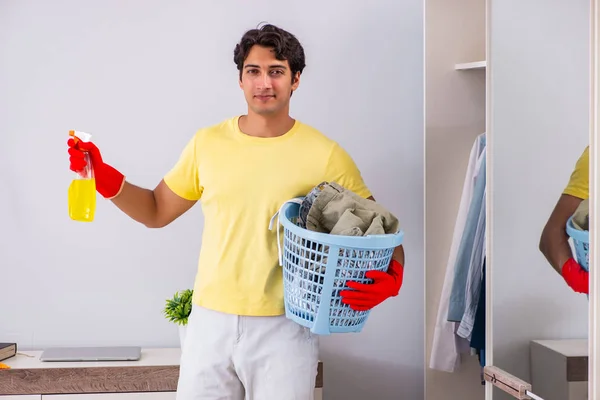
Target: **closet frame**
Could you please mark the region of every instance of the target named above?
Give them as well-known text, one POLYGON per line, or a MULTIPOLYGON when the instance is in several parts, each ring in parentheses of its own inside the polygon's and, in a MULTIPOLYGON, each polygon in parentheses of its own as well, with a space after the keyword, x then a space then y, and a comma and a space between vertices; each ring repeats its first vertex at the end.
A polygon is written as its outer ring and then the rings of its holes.
MULTIPOLYGON (((492 127, 492 95, 491 78, 493 71, 493 65, 490 48, 491 40, 490 34, 491 30, 491 4, 492 0, 486 0, 485 9, 485 55, 486 63, 485 94, 486 102, 485 115, 486 147, 486 190, 489 195, 486 196, 486 256, 486 279, 485 283, 486 293, 486 320, 485 329, 486 365, 494 366, 493 335, 493 292, 492 288, 493 276, 493 242, 491 234, 493 230, 493 195, 493 183, 492 179, 494 166, 492 149, 493 147, 494 137, 492 127)), ((494 388, 489 384, 485 384, 485 400, 492 400, 494 388)))

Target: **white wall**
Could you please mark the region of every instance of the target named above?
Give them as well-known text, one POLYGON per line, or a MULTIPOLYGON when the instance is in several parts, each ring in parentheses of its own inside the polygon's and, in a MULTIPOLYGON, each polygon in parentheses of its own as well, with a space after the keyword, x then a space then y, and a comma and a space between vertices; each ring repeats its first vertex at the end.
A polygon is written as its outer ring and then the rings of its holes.
POLYGON ((203 221, 199 206, 164 230, 150 230, 132 221, 108 202, 99 201, 95 223, 83 224, 68 220, 66 191, 71 178, 65 144, 70 128, 92 132, 107 162, 124 171, 132 183, 152 188, 175 162, 181 150, 196 129, 245 111, 245 102, 237 84, 237 71, 232 61, 233 47, 244 32, 265 20, 295 32, 306 48, 308 66, 292 103, 292 114, 338 140, 355 158, 376 198, 398 215, 406 234, 407 267, 403 292, 374 311, 363 334, 325 338, 321 351, 325 366, 325 398, 361 399, 375 394, 376 399, 423 398, 423 1, 381 0, 347 6, 347 1, 312 1, 289 4, 268 0, 207 2, 115 1, 94 2, 13 0, 0 4, 0 183, 0 275, 4 278, 0 311, 0 340, 17 342, 22 349, 61 345, 139 344, 145 346, 178 346, 177 330, 160 315, 166 298, 193 283, 203 221))
MULTIPOLYGON (((485 131, 485 70, 455 71, 454 64, 485 60, 485 0, 426 0, 426 225, 426 363, 428 367, 432 349, 433 336, 452 238, 470 151, 476 137, 485 131)), ((477 357, 465 355, 458 370, 451 373, 426 368, 426 400, 446 399, 479 400, 483 398, 483 387, 480 383, 480 367, 477 357)))
MULTIPOLYGON (((575 294, 545 260, 537 248, 541 231, 568 180, 576 161, 588 143, 588 90, 589 0, 525 1, 492 1, 491 41, 492 75, 493 192, 487 194, 493 196, 493 257, 491 266, 493 271, 493 364, 523 379, 529 379, 529 340, 540 339, 587 338, 588 303, 584 295, 575 294)), ((496 390, 493 400, 509 398, 496 390)))

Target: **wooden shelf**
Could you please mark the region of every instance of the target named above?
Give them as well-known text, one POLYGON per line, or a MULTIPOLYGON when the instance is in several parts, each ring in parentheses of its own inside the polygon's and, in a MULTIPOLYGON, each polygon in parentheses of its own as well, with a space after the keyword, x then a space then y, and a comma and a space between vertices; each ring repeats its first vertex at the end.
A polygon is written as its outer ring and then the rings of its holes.
POLYGON ((487 65, 487 61, 483 60, 485 61, 481 61, 466 63, 456 64, 455 66, 455 70, 464 70, 485 69, 487 65))
MULTIPOLYGON (((0 371, 0 400, 6 395, 44 395, 102 393, 142 393, 175 392, 177 388, 181 352, 180 348, 143 348, 141 360, 135 361, 44 362, 40 360, 41 351, 20 351, 16 356, 2 361, 11 368, 0 371)), ((323 364, 319 360, 315 388, 320 391, 323 387, 323 364)))
POLYGON ((548 399, 552 398, 568 400, 579 400, 588 398, 588 381, 589 377, 588 370, 588 339, 561 339, 557 340, 530 340, 529 354, 530 362, 530 382, 536 394, 542 398, 548 399))

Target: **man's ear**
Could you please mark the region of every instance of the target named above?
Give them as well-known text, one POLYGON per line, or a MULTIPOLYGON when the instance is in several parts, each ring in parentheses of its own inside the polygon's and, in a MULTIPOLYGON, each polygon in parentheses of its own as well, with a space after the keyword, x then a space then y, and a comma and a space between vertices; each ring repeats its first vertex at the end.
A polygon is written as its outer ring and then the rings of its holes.
POLYGON ((293 78, 292 83, 292 91, 295 91, 298 87, 300 83, 300 72, 296 72, 293 78))

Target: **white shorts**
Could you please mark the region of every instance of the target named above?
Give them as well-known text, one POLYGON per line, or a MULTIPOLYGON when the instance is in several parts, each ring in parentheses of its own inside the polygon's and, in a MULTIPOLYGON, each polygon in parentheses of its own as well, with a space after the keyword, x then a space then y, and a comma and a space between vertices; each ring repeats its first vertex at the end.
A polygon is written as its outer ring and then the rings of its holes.
POLYGON ((305 328, 283 316, 267 317, 249 317, 221 313, 194 305, 189 319, 181 357, 180 372, 176 400, 313 400, 318 364, 318 337, 305 328))

